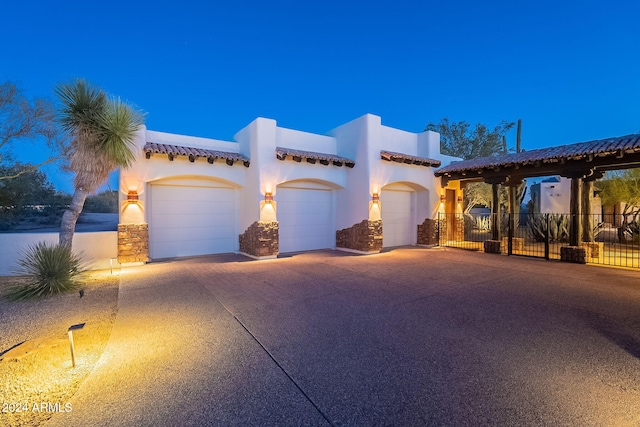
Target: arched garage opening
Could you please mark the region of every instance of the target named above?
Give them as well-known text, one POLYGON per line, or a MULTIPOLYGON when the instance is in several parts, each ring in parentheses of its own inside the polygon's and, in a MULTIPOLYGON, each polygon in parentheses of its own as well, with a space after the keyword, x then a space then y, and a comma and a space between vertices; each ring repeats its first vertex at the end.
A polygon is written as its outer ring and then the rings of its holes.
POLYGON ((149 226, 149 254, 151 259, 157 259, 232 252, 238 249, 237 229, 238 205, 237 186, 231 182, 204 177, 195 176, 193 177, 177 177, 167 178, 147 183, 148 198, 147 219, 149 226))
POLYGON ((382 187, 380 196, 381 208, 381 216, 383 223, 383 247, 391 247, 416 244, 417 240, 417 225, 427 213, 427 192, 425 188, 415 184, 406 182, 396 182, 382 187))
POLYGON ((325 181, 307 180, 296 180, 279 184, 274 197, 277 208, 277 217, 279 224, 279 249, 281 253, 330 248, 334 248, 336 231, 335 220, 336 208, 336 191, 341 187, 325 181))

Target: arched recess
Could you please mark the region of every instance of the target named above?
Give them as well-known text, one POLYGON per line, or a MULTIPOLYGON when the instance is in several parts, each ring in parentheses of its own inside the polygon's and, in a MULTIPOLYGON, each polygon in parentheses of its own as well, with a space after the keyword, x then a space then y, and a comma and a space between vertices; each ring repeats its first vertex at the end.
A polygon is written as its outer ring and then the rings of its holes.
POLYGON ((406 245, 413 245, 417 243, 417 227, 418 223, 422 222, 428 214, 428 192, 426 188, 418 184, 409 182, 395 182, 386 185, 381 188, 380 198, 381 208, 381 218, 383 222, 383 247, 390 247, 406 245))
POLYGON ((274 197, 277 208, 276 214, 279 224, 279 248, 281 253, 302 251, 335 247, 335 237, 336 193, 341 187, 333 183, 317 180, 294 180, 278 184, 274 197))
POLYGON ((149 224, 149 255, 151 259, 158 259, 220 253, 233 252, 238 249, 238 193, 239 185, 229 181, 203 176, 190 176, 169 177, 153 181, 147 183, 147 220, 149 224))

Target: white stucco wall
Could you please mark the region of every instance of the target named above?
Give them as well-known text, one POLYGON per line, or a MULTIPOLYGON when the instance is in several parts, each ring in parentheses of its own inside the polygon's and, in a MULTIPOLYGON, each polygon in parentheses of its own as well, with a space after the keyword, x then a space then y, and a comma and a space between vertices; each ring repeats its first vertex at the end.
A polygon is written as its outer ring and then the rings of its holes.
POLYGON ((146 159, 142 149, 147 142, 151 142, 232 152, 236 153, 240 152, 240 145, 236 142, 231 142, 151 131, 142 128, 138 133, 135 140, 136 148, 136 159, 131 168, 120 170, 120 223, 148 223, 147 213, 148 201, 147 195, 148 185, 170 177, 180 177, 193 179, 214 177, 234 187, 240 188, 245 186, 247 168, 239 164, 229 166, 222 160, 216 160, 213 164, 209 164, 206 159, 200 158, 191 163, 186 156, 177 156, 171 162, 166 154, 153 154, 150 159, 146 159), (140 201, 134 205, 126 203, 128 191, 136 191, 140 201))
MULTIPOLYGON (((98 232, 74 233, 72 249, 76 253, 83 252, 84 257, 92 269, 106 269, 110 268, 110 258, 117 257, 117 232, 113 231, 107 232, 98 232)), ((0 275, 10 275, 14 274, 14 270, 21 255, 27 247, 39 242, 44 241, 55 244, 59 241, 59 233, 2 233, 0 236, 0 275)), ((113 260, 113 267, 119 267, 117 260, 113 260)))
POLYGON ((369 177, 368 147, 367 143, 371 122, 375 122, 376 116, 367 114, 331 130, 329 134, 335 137, 337 142, 337 154, 355 161, 355 168, 346 171, 346 191, 337 193, 337 212, 336 225, 337 229, 349 228, 355 224, 367 219, 369 215, 369 202, 371 201, 372 193, 369 177))
POLYGON ((330 136, 316 134, 285 128, 277 127, 276 132, 276 143, 278 147, 283 147, 301 150, 333 154, 337 154, 337 143, 336 139, 330 136))
POLYGON ((566 214, 570 213, 571 184, 571 180, 566 178, 560 178, 560 182, 541 182, 540 201, 540 209, 541 213, 561 213, 566 214))
POLYGON ((330 131, 330 135, 335 136, 338 142, 338 151, 340 155, 354 159, 357 166, 348 175, 347 185, 348 191, 338 197, 338 228, 346 228, 368 218, 369 203, 374 192, 380 194, 384 186, 396 183, 407 185, 416 191, 414 221, 416 226, 426 218, 433 218, 437 213, 439 205, 440 181, 433 174, 434 168, 386 161, 380 158, 381 150, 391 151, 409 155, 424 157, 442 161, 444 165, 458 158, 440 155, 439 134, 429 131, 417 134, 382 125, 380 116, 368 114, 330 131))
POLYGON ((439 160, 445 165, 457 158, 441 155, 439 134, 431 132, 414 133, 382 125, 380 116, 367 114, 333 129, 326 136, 279 127, 274 119, 257 118, 236 134, 233 142, 143 130, 136 135, 137 159, 130 169, 121 171, 120 180, 121 223, 136 223, 149 222, 147 213, 149 186, 169 179, 194 180, 215 179, 237 189, 238 213, 237 234, 241 234, 255 221, 277 219, 278 186, 295 184, 316 185, 335 190, 333 205, 336 229, 348 228, 370 217, 372 194, 384 192, 383 187, 392 184, 406 185, 415 191, 412 221, 416 226, 425 219, 435 217, 439 208, 440 182, 433 174, 434 168, 386 161, 381 159, 379 151, 384 150, 439 160), (240 153, 248 157, 251 163, 249 168, 239 165, 228 166, 221 160, 211 165, 204 159, 197 159, 193 164, 184 156, 177 156, 170 162, 165 154, 155 154, 149 159, 144 158, 143 147, 148 142, 193 147, 240 153), (276 147, 339 155, 355 161, 355 167, 315 164, 276 159, 276 147), (128 191, 138 191, 139 204, 127 204, 126 199, 128 191), (274 203, 265 207, 264 200, 266 192, 273 193, 274 203))

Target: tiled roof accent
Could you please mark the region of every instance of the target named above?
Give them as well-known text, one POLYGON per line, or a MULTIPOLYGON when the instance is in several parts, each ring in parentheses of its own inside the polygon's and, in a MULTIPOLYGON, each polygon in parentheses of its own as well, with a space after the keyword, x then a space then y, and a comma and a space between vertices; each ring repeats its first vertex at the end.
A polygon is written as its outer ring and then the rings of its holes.
POLYGON ((453 173, 465 172, 486 169, 513 167, 554 163, 561 163, 574 160, 585 160, 590 163, 595 158, 610 157, 622 157, 626 154, 640 153, 640 134, 634 134, 625 136, 592 141, 546 148, 510 154, 506 154, 454 162, 436 171, 436 176, 441 176, 453 173))
POLYGON ((419 165, 427 167, 438 167, 441 165, 441 161, 423 157, 416 156, 394 152, 382 150, 380 153, 382 160, 392 161, 402 163, 410 164, 419 165))
POLYGON ((315 164, 317 160, 321 165, 328 165, 330 162, 334 165, 339 167, 344 166, 351 168, 355 167, 355 161, 339 156, 331 154, 322 153, 291 149, 289 148, 276 147, 276 157, 280 160, 284 161, 289 155, 295 162, 301 162, 303 158, 309 163, 315 164))
POLYGON ((237 153, 190 147, 147 142, 144 147, 144 150, 147 160, 154 154, 167 154, 170 161, 173 161, 174 157, 180 155, 188 156, 190 162, 194 162, 198 157, 206 158, 210 164, 214 163, 215 159, 224 159, 228 165, 233 165, 234 162, 242 162, 245 167, 249 167, 251 161, 247 157, 241 154, 237 153))

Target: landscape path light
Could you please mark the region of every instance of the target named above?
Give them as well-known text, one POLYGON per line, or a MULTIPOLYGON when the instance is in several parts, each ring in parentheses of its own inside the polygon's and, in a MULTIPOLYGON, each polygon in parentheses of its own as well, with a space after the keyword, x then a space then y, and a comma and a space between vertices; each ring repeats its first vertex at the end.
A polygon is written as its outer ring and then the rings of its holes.
POLYGON ((70 346, 71 353, 72 367, 76 367, 75 358, 75 353, 73 335, 73 331, 82 329, 85 325, 85 323, 83 323, 79 324, 73 325, 68 328, 68 334, 70 346))

